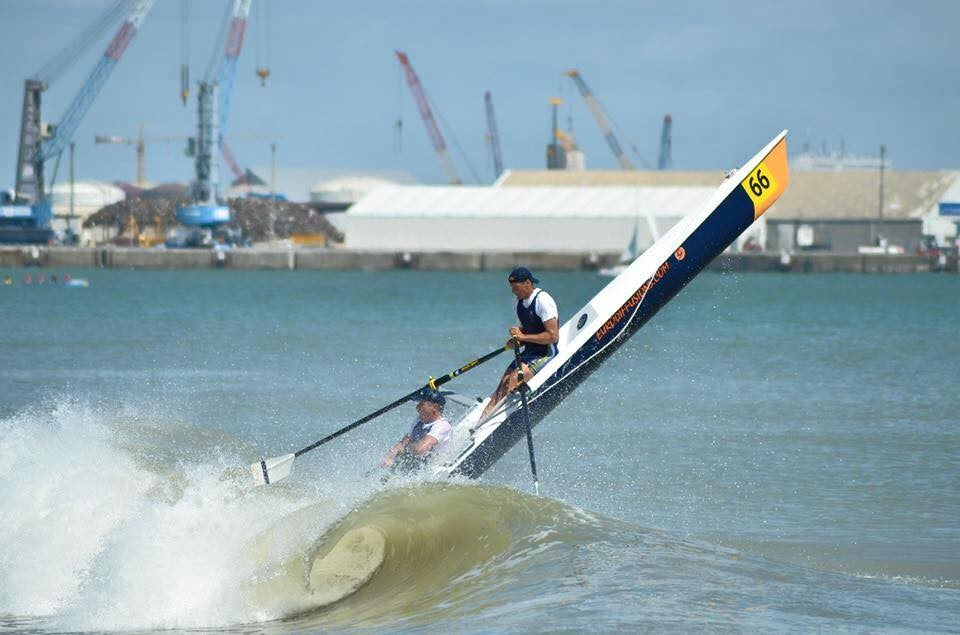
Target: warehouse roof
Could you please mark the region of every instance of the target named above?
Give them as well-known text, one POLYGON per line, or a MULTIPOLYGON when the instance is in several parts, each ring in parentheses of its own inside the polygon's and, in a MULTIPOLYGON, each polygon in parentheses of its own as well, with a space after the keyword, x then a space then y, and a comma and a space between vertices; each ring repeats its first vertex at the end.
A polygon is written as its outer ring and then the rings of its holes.
MULTIPOLYGON (((766 213, 772 219, 860 219, 877 217, 879 200, 879 171, 850 171, 832 172, 808 171, 792 171, 790 185, 777 203, 766 213)), ((502 188, 542 186, 635 186, 657 188, 664 187, 716 187, 725 177, 721 172, 685 171, 511 171, 505 172, 498 183, 502 188)), ((960 171, 894 171, 884 172, 884 218, 918 218, 934 209, 948 187, 960 179, 960 171)))
POLYGON ((371 192, 348 210, 349 216, 380 217, 462 217, 466 218, 519 216, 526 217, 578 217, 619 218, 643 215, 680 217, 706 200, 714 191, 716 187, 627 186, 591 187, 568 186, 504 187, 474 186, 386 186, 371 192))

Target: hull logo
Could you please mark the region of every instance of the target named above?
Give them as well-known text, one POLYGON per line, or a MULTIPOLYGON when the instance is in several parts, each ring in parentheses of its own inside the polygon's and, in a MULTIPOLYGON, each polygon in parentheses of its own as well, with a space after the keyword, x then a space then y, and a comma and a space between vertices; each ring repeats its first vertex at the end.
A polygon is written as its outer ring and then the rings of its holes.
POLYGON ((674 255, 675 257, 678 261, 682 261, 685 257, 686 253, 684 248, 681 246, 676 250, 674 255))
POLYGON ((577 329, 580 330, 585 324, 587 320, 587 315, 586 313, 582 315, 581 316, 577 323, 577 329))
POLYGON ((643 301, 648 291, 661 281, 669 270, 670 266, 669 262, 664 262, 658 269, 607 321, 595 334, 596 341, 601 341, 607 333, 614 329, 621 320, 626 316, 632 314, 636 306, 643 301))

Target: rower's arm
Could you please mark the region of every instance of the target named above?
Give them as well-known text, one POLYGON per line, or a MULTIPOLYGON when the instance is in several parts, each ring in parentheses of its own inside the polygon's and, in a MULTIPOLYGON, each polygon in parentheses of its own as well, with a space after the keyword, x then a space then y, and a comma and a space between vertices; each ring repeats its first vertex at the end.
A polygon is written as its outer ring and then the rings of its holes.
POLYGON ((526 343, 548 345, 557 343, 559 339, 559 332, 558 321, 555 317, 544 322, 545 331, 537 334, 524 334, 517 329, 518 333, 515 335, 521 343, 526 343))
POLYGON ((381 465, 386 466, 391 465, 396 457, 412 441, 409 435, 405 435, 399 442, 395 444, 381 462, 381 465))
POLYGON ((438 439, 428 434, 419 441, 412 444, 411 448, 414 453, 419 456, 425 455, 433 449, 438 444, 438 439))

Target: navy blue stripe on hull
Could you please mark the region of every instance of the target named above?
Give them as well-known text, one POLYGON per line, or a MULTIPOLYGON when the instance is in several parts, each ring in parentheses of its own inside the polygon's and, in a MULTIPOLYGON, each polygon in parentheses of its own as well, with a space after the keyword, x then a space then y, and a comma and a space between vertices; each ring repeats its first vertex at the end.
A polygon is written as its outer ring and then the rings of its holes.
MULTIPOLYGON (((597 333, 602 335, 592 337, 528 399, 531 426, 535 426, 631 336, 638 330, 754 222, 754 204, 741 186, 737 186, 682 243, 683 255, 674 254, 658 269, 658 273, 643 283, 634 295, 640 299, 612 326, 609 320, 597 333)), ((454 473, 476 479, 525 436, 525 424, 520 410, 514 412, 461 463, 454 473)))

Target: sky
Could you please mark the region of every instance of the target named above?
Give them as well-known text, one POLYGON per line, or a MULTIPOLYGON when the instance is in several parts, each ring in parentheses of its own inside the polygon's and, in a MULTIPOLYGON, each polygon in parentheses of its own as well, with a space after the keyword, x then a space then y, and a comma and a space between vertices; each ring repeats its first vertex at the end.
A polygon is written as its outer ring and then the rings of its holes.
MULTIPOLYGON (((270 166, 270 144, 275 141, 277 167, 334 171, 402 171, 427 184, 447 181, 394 56, 395 48, 407 52, 437 112, 455 163, 465 182, 492 182, 492 162, 485 135, 484 91, 492 91, 506 168, 542 169, 550 136, 550 96, 562 97, 561 124, 571 129, 591 169, 616 169, 617 162, 565 70, 577 68, 615 123, 618 137, 637 167, 656 164, 663 116, 673 116, 673 168, 683 170, 727 170, 749 158, 781 129, 789 128, 791 153, 804 148, 877 156, 882 143, 895 170, 960 169, 960 55, 956 50, 960 21, 960 2, 879 0, 586 1, 554 0, 414 0, 331 2, 320 0, 254 0, 226 136, 242 165, 270 166), (258 63, 269 64, 271 74, 264 87, 254 73, 258 63)), ((188 107, 180 105, 181 0, 159 0, 75 134, 77 179, 136 180, 134 148, 94 144, 94 134, 135 136, 142 124, 148 136, 193 136, 196 128, 195 89, 188 107)), ((0 107, 0 187, 13 187, 24 82, 111 4, 114 0, 0 0, 0 19, 6 27, 0 42, 0 73, 7 92, 0 107)), ((215 46, 226 0, 190 0, 189 60, 194 81, 203 75, 215 46)), ((57 122, 109 43, 107 34, 44 93, 44 120, 57 122)), ((147 176, 152 182, 190 181, 194 168, 179 142, 154 142, 147 145, 147 176)), ((66 179, 65 161, 57 179, 66 179)))

